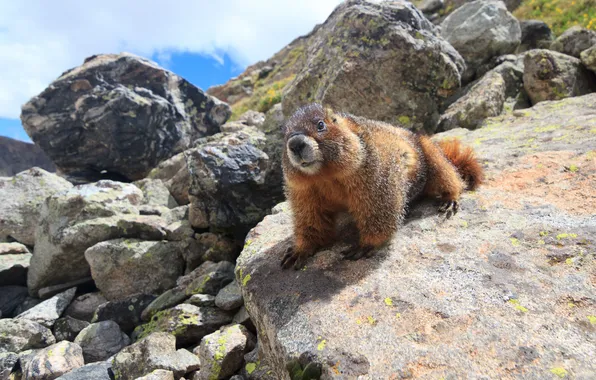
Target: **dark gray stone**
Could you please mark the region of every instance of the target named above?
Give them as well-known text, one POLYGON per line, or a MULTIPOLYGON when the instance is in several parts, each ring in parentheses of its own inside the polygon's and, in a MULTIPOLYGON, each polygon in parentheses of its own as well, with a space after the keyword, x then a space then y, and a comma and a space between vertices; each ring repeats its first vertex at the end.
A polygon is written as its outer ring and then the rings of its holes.
POLYGON ((57 378, 56 380, 113 380, 110 374, 111 363, 107 362, 101 362, 99 363, 91 363, 75 369, 57 378))
POLYGON ((232 311, 237 309, 243 305, 243 300, 240 288, 236 282, 237 281, 233 281, 218 292, 215 301, 215 305, 220 308, 227 311, 232 311))
POLYGON ((112 301, 105 303, 97 308, 92 323, 109 320, 116 322, 124 333, 128 334, 134 330, 134 328, 142 323, 141 314, 156 298, 154 295, 139 294, 120 301, 112 301))
POLYGON ((3 317, 6 318, 12 317, 15 310, 20 304, 24 302, 28 295, 27 288, 22 286, 4 286, 0 288, 0 311, 3 317))
POLYGON ((87 363, 107 360, 108 358, 117 353, 123 348, 130 344, 130 340, 128 336, 121 331, 118 325, 113 321, 100 321, 102 322, 93 323, 82 330, 76 337, 74 342, 82 348, 86 364, 87 363))
POLYGON ((58 342, 64 340, 73 342, 79 333, 85 328, 89 326, 89 322, 79 320, 66 316, 66 317, 58 319, 55 323, 53 327, 53 333, 55 337, 58 342))
POLYGON ((141 320, 148 321, 154 315, 158 312, 175 306, 180 303, 181 303, 188 297, 185 292, 185 287, 175 287, 165 292, 158 297, 153 300, 142 312, 141 316, 141 320))

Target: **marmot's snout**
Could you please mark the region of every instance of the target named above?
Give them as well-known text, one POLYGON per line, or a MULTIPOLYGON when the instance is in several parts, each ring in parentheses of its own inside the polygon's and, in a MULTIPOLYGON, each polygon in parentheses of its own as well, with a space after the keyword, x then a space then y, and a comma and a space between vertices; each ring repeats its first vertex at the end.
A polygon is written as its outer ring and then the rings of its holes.
POLYGON ((288 156, 292 165, 304 172, 310 174, 314 174, 320 169, 322 162, 322 157, 317 143, 314 139, 303 134, 296 134, 288 139, 286 146, 288 156))

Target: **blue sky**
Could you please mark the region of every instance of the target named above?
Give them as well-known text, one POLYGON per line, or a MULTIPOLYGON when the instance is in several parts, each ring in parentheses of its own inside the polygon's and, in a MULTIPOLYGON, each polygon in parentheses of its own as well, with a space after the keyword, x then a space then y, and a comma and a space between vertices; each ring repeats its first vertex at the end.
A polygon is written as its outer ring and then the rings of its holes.
POLYGON ((0 97, 0 134, 28 141, 19 121, 20 106, 44 89, 65 70, 80 65, 85 58, 94 54, 128 52, 150 58, 205 90, 212 85, 224 83, 231 77, 238 75, 248 65, 268 58, 296 38, 311 31, 316 24, 323 22, 341 0, 312 0, 290 1, 268 0, 176 0, 104 0, 96 2, 75 0, 0 0, 0 97))
MULTIPOLYGON (((160 60, 158 55, 147 57, 159 63, 167 69, 176 73, 195 85, 205 90, 211 86, 224 83, 229 79, 240 74, 246 68, 233 62, 231 58, 226 54, 216 58, 209 55, 193 53, 176 53, 170 55, 166 61, 160 60)), ((19 119, 7 118, 0 118, 0 136, 5 136, 23 141, 32 142, 24 130, 19 119)))

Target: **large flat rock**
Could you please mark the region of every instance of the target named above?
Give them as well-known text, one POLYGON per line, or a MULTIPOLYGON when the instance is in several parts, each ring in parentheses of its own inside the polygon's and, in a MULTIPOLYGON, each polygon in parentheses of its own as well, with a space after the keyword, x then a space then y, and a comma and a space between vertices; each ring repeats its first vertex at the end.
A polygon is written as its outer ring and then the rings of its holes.
POLYGON ((280 260, 292 237, 291 212, 284 203, 249 233, 235 273, 242 290, 246 307, 258 331, 260 348, 277 379, 290 379, 285 364, 302 356, 294 365, 306 366, 310 360, 321 364, 324 379, 355 378, 369 379, 412 378, 556 378, 560 376, 587 379, 596 377, 596 267, 595 257, 596 223, 596 94, 553 102, 547 101, 512 115, 489 119, 476 131, 457 129, 435 136, 439 139, 454 136, 475 147, 487 174, 486 182, 477 192, 464 194, 459 213, 448 219, 436 212, 436 205, 426 201, 413 207, 408 219, 386 248, 381 249, 371 258, 354 262, 341 259, 340 244, 316 254, 301 271, 281 271, 280 260))

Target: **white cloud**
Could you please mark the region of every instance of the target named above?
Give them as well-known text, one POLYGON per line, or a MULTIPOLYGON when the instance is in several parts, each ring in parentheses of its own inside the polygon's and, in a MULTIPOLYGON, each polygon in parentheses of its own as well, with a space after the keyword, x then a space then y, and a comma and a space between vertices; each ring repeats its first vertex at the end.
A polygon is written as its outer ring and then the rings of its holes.
POLYGON ((0 117, 15 118, 20 115, 20 106, 41 91, 64 71, 81 64, 84 58, 94 54, 126 51, 149 57, 155 54, 166 63, 170 53, 187 52, 207 54, 219 59, 226 52, 236 64, 244 66, 269 57, 296 37, 307 33, 318 23, 324 21, 340 0, 302 0, 298 1, 260 0, 103 0, 97 1, 51 0, 0 0, 0 117))

